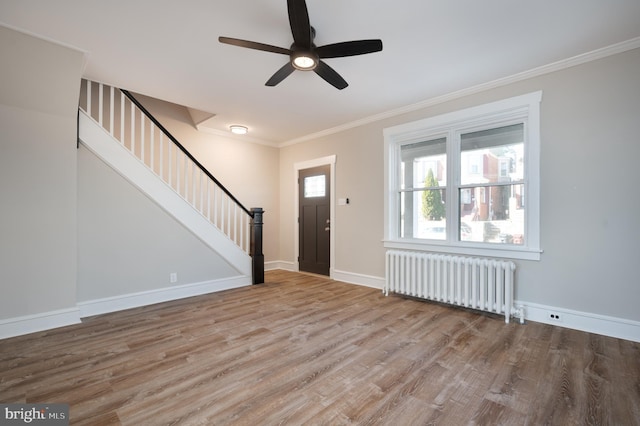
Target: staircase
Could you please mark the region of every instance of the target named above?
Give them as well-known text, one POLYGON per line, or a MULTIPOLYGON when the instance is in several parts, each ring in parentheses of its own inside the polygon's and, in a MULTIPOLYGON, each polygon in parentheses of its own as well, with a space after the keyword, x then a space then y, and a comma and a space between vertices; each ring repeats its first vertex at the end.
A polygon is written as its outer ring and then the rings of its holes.
POLYGON ((82 80, 78 122, 78 140, 197 236, 208 246, 220 255, 241 274, 248 277, 255 284, 264 282, 264 262, 262 252, 262 208, 247 209, 168 132, 129 92, 86 80, 82 80))

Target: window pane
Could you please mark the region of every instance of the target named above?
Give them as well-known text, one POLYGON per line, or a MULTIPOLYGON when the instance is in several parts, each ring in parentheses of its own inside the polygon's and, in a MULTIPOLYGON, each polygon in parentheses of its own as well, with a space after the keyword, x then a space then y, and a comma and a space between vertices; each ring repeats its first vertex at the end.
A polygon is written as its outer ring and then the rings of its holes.
POLYGON ((524 174, 524 125, 520 123, 515 125, 468 133, 461 135, 461 151, 460 176, 462 185, 505 182, 522 181, 524 174))
POLYGON ((433 140, 410 144, 401 146, 401 189, 426 188, 434 188, 446 186, 446 137, 433 140))
POLYGON ((320 175, 316 176, 304 177, 304 198, 319 197, 324 197, 326 192, 325 187, 326 184, 325 179, 325 175, 320 175))
POLYGON ((445 205, 445 189, 438 189, 434 190, 422 190, 405 192, 401 192, 400 197, 401 206, 400 225, 400 236, 403 238, 412 238, 446 240, 446 234, 445 205))
POLYGON ((524 235, 525 214, 524 205, 524 184, 515 184, 517 185, 482 186, 460 189, 460 218, 459 233, 461 241, 472 241, 489 243, 523 245, 525 236, 524 235))

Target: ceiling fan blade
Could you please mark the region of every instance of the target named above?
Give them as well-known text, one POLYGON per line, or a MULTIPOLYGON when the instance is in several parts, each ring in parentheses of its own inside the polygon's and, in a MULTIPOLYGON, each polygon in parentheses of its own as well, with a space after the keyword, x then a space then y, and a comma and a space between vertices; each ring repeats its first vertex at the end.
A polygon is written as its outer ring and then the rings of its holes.
POLYGON ((378 39, 373 39, 369 40, 364 40, 350 41, 326 45, 317 48, 316 51, 320 58, 331 58, 351 56, 366 54, 381 51, 382 49, 382 41, 378 39))
POLYGON ((295 69, 292 64, 288 62, 277 71, 273 75, 265 84, 267 86, 274 86, 278 84, 291 74, 295 69))
POLYGON ((330 84, 340 90, 347 88, 348 84, 337 72, 323 61, 319 61, 318 65, 314 70, 318 75, 330 84))
POLYGON ((288 13, 290 25, 294 41, 294 43, 297 47, 309 49, 311 48, 312 40, 312 32, 307 8, 305 0, 287 0, 288 13))
POLYGON ((291 51, 287 49, 262 43, 227 37, 222 36, 218 38, 219 42, 236 46, 269 52, 281 54, 290 55, 291 51))

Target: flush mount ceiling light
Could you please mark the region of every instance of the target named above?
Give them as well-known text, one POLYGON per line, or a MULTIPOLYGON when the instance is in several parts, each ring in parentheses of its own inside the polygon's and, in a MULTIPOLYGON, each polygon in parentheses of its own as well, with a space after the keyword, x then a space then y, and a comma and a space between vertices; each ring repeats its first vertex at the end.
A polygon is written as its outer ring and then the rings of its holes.
POLYGON ((230 131, 235 134, 242 135, 246 134, 248 132, 248 128, 244 126, 238 125, 231 125, 230 127, 230 131))

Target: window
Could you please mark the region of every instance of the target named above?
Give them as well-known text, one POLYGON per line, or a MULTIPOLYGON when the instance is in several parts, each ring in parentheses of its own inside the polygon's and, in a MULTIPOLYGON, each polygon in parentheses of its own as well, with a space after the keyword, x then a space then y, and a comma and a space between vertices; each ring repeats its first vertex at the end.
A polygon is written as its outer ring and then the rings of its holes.
POLYGON ((408 248, 454 253, 530 259, 539 259, 539 110, 541 91, 514 98, 385 129, 385 159, 387 167, 385 194, 385 247, 408 248))
POLYGON ((304 198, 324 197, 326 192, 325 188, 326 186, 325 175, 319 175, 317 176, 310 176, 304 178, 304 198))

